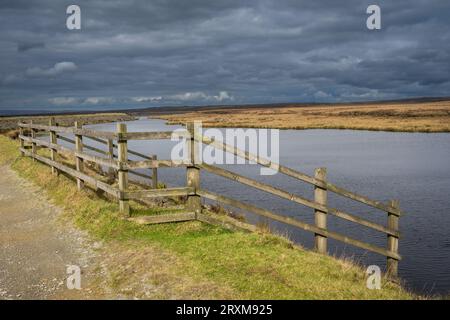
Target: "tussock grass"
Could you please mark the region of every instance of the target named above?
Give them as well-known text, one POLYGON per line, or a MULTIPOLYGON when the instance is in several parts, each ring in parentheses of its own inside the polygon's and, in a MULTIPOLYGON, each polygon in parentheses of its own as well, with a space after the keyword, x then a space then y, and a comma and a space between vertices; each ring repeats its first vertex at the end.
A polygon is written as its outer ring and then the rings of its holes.
MULTIPOLYGON (((417 297, 396 284, 384 281, 382 290, 370 290, 366 288, 365 274, 362 268, 349 262, 298 248, 286 239, 265 233, 257 234, 253 233, 233 232, 196 221, 191 222, 145 226, 139 226, 119 218, 118 204, 107 199, 88 189, 78 192, 73 180, 63 175, 55 177, 50 174, 50 168, 28 158, 18 157, 17 142, 0 135, 0 160, 2 164, 9 163, 19 174, 45 189, 53 202, 65 209, 65 215, 74 221, 78 227, 89 232, 95 238, 114 243, 119 242, 126 243, 132 250, 129 256, 138 255, 149 247, 162 252, 168 252, 177 257, 176 271, 200 283, 210 282, 215 285, 192 287, 189 297, 199 298, 254 299, 413 299, 417 297)), ((170 261, 164 261, 164 254, 151 254, 156 259, 155 268, 170 268, 170 261)), ((111 285, 119 286, 125 276, 120 271, 110 279, 111 285)), ((143 209, 137 213, 158 214, 159 208, 143 209)), ((140 260, 136 258, 136 263, 132 265, 137 269, 140 260)))
POLYGON ((189 121, 202 120, 204 127, 228 127, 261 128, 296 129, 300 130, 309 129, 344 129, 401 132, 450 132, 450 101, 443 101, 439 102, 415 103, 391 103, 347 105, 321 105, 309 106, 295 104, 282 107, 266 108, 254 108, 236 107, 218 108, 211 110, 201 110, 174 114, 156 115, 156 117, 167 120, 171 123, 185 123, 189 121))

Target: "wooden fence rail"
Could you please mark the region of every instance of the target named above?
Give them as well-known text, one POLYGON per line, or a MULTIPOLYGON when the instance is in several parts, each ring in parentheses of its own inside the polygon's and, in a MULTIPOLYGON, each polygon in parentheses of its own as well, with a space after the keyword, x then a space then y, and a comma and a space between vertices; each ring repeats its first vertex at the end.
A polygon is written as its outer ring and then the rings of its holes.
POLYGON ((195 132, 193 123, 188 123, 184 132, 177 132, 176 136, 185 138, 186 148, 188 155, 187 161, 158 160, 156 155, 146 154, 128 149, 128 140, 171 139, 173 132, 128 132, 125 124, 118 124, 116 132, 106 132, 83 128, 78 122, 72 127, 60 127, 51 119, 48 126, 29 123, 19 123, 20 135, 19 134, 21 155, 29 156, 52 167, 52 173, 63 172, 75 178, 79 189, 83 189, 86 184, 104 191, 118 200, 121 214, 128 218, 130 214, 130 200, 142 200, 163 197, 186 197, 186 213, 174 215, 166 215, 147 217, 134 217, 130 220, 146 223, 157 223, 181 221, 188 221, 194 219, 209 222, 216 219, 202 213, 201 199, 207 199, 237 208, 314 233, 316 251, 327 254, 327 239, 330 238, 385 256, 387 260, 387 276, 396 276, 398 271, 398 263, 401 258, 398 252, 398 240, 400 236, 398 228, 398 221, 401 214, 398 201, 392 201, 388 204, 373 200, 335 185, 328 181, 326 168, 317 168, 313 177, 292 169, 195 132), (247 186, 279 197, 314 210, 314 224, 310 224, 240 201, 211 192, 200 186, 200 174, 202 170, 247 186), (312 200, 242 175, 208 164, 199 162, 202 144, 207 144, 221 150, 268 168, 272 168, 285 175, 310 184, 314 186, 314 196, 312 200), (328 230, 327 219, 328 214, 383 233, 387 235, 387 249, 328 230), (387 226, 376 223, 347 212, 329 206, 327 201, 328 191, 387 213, 387 226), (158 189, 158 169, 162 167, 186 167, 186 187, 158 189), (110 173, 116 173, 118 179, 117 184, 109 184, 86 174, 84 168, 85 162, 90 162, 108 168, 110 173), (152 190, 129 190, 129 174, 151 180, 152 190), (75 169, 57 161, 59 153, 70 154, 77 160, 75 169), (50 152, 50 159, 37 153, 38 147, 48 148, 50 152), (45 141, 37 138, 38 131, 49 132, 49 140, 45 141), (58 139, 74 145, 73 149, 58 144, 58 139), (85 140, 91 140, 98 143, 104 147, 88 145, 85 140), (152 175, 141 173, 139 169, 151 169, 152 175), (92 151, 102 156, 87 154, 85 150, 92 151), (75 139, 68 138, 64 134, 73 134, 75 139), (130 159, 129 154, 139 158, 139 160, 130 159), (25 127, 30 132, 30 136, 25 135, 25 127), (31 144, 31 150, 26 147, 31 144))

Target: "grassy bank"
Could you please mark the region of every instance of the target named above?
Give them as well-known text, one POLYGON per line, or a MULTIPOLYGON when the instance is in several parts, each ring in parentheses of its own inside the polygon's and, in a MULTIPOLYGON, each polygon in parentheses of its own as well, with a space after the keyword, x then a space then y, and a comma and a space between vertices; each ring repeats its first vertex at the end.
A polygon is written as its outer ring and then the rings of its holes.
POLYGON ((14 116, 0 117, 0 132, 6 132, 17 129, 17 122, 27 122, 32 121, 37 124, 43 124, 48 125, 50 117, 55 118, 56 123, 61 126, 73 126, 75 121, 78 121, 85 124, 92 124, 109 122, 122 121, 130 121, 134 119, 134 116, 131 116, 125 113, 116 113, 111 112, 107 113, 78 114, 71 115, 69 114, 51 116, 53 115, 31 116, 14 116))
POLYGON ((239 107, 216 108, 171 114, 155 115, 155 117, 167 120, 171 123, 184 123, 188 121, 201 120, 204 127, 228 127, 261 128, 296 129, 345 129, 383 131, 414 132, 450 132, 450 100, 441 102, 413 103, 392 103, 345 105, 317 105, 313 106, 297 105, 270 108, 256 107, 251 108, 239 107))
MULTIPOLYGON (((350 262, 337 259, 294 247, 290 242, 283 238, 267 234, 233 232, 198 222, 145 226, 138 226, 118 218, 118 205, 89 190, 77 191, 76 184, 66 176, 53 177, 50 173, 50 168, 28 158, 19 157, 16 142, 0 135, 0 164, 8 164, 23 177, 30 180, 46 190, 50 199, 57 205, 65 209, 65 215, 74 221, 78 227, 89 232, 93 237, 109 242, 124 242, 137 254, 149 246, 172 254, 177 257, 176 269, 178 273, 191 277, 194 281, 215 283, 207 291, 204 287, 192 293, 191 297, 200 298, 208 297, 233 299, 410 299, 416 297, 395 284, 384 282, 381 290, 370 290, 366 288, 364 270, 350 262)), ((169 261, 164 261, 164 255, 155 255, 157 259, 162 259, 154 267, 173 268, 169 261)))

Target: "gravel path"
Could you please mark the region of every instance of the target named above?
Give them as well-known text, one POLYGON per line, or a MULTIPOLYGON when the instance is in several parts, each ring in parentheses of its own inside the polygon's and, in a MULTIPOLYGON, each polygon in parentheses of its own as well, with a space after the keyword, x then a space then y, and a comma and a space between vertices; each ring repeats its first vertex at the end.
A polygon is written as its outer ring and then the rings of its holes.
POLYGON ((0 299, 16 299, 105 298, 97 289, 94 294, 89 288, 89 274, 97 255, 97 250, 101 245, 90 241, 88 236, 77 230, 68 223, 58 219, 61 209, 50 204, 41 190, 20 177, 7 166, 0 166, 0 299), (80 267, 82 271, 81 283, 83 290, 68 290, 66 283, 68 265, 75 265, 80 267))
POLYGON ((208 299, 228 299, 235 296, 232 290, 226 286, 203 279, 190 276, 181 271, 187 267, 177 256, 157 245, 143 244, 139 241, 102 243, 93 241, 87 234, 74 227, 63 214, 63 209, 51 204, 42 189, 21 178, 7 165, 0 165, 0 299, 208 299), (67 265, 78 265, 81 270, 81 290, 68 290, 67 285, 67 265))

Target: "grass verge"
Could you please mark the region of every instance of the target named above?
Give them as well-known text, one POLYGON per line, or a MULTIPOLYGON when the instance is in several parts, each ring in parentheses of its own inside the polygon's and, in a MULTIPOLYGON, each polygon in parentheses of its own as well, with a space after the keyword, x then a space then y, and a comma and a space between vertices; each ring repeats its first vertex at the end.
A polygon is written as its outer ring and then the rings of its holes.
POLYGON ((237 232, 233 232, 196 221, 183 223, 145 226, 141 226, 119 219, 118 205, 89 190, 79 192, 73 180, 63 175, 55 177, 50 174, 50 167, 19 156, 17 142, 0 135, 0 165, 8 164, 21 176, 32 181, 47 191, 48 196, 57 205, 64 208, 65 214, 72 219, 78 227, 89 232, 93 237, 109 242, 125 242, 134 246, 137 253, 147 245, 167 251, 179 258, 177 269, 182 273, 200 281, 210 281, 220 286, 214 287, 218 294, 196 292, 191 295, 197 298, 211 297, 241 299, 412 299, 417 297, 405 290, 401 286, 388 282, 384 282, 381 290, 367 290, 364 270, 350 262, 337 259, 294 247, 288 240, 274 235, 237 232))

